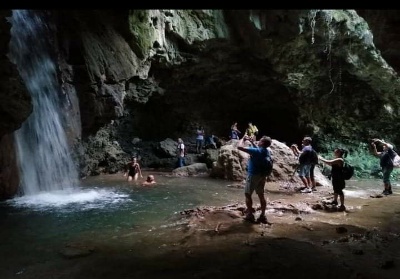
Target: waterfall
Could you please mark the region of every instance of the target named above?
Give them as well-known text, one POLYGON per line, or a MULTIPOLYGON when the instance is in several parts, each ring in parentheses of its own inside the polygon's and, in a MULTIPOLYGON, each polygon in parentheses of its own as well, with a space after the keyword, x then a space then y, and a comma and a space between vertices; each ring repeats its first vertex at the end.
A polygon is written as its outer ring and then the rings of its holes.
POLYGON ((63 123, 66 117, 62 115, 63 111, 62 92, 57 79, 56 66, 52 59, 50 52, 50 40, 53 39, 49 26, 43 18, 37 11, 21 10, 13 10, 10 20, 12 24, 9 59, 16 64, 19 72, 32 98, 33 106, 33 112, 23 124, 20 129, 15 132, 15 137, 21 181, 21 189, 24 195, 32 195, 42 192, 61 190, 72 190, 78 186, 78 174, 71 156, 63 123))

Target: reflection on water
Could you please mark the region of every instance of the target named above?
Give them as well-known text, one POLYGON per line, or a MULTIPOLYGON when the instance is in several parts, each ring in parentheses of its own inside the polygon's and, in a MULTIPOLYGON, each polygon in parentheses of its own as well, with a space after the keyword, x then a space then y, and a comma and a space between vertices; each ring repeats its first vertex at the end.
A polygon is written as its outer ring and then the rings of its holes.
MULTIPOLYGON (((9 265, 16 269, 21 265, 54 258, 58 251, 68 243, 92 241, 109 245, 122 245, 114 240, 125 240, 124 245, 131 245, 133 241, 140 242, 146 237, 153 235, 155 239, 164 234, 162 228, 170 227, 178 219, 173 217, 181 210, 195 208, 202 205, 225 205, 244 201, 243 189, 227 187, 232 182, 201 177, 182 178, 165 176, 160 173, 156 174, 157 185, 143 187, 139 183, 127 182, 121 174, 116 175, 92 177, 83 181, 81 189, 77 191, 42 193, 34 196, 18 198, 0 203, 0 219, 1 223, 0 238, 0 252, 10 255, 0 266, 0 273, 3 266, 9 265)), ((400 232, 398 214, 400 210, 400 188, 397 183, 393 188, 394 195, 377 199, 369 196, 382 193, 381 180, 365 180, 363 181, 348 181, 345 193, 348 212, 336 212, 330 213, 315 211, 303 217, 307 221, 320 221, 335 224, 348 224, 367 227, 381 226, 394 232, 400 232)), ((289 213, 278 216, 271 212, 272 221, 294 223, 294 216, 289 213)), ((270 201, 288 198, 287 193, 269 192, 267 186, 267 196, 270 201)), ((306 194, 294 194, 290 199, 308 199, 306 194)), ((258 200, 254 199, 257 206, 258 200)), ((168 234, 162 237, 168 238, 168 234)))
MULTIPOLYGON (((37 235, 36 242, 41 238, 57 242, 62 238, 66 240, 79 234, 96 230, 101 230, 101 235, 106 237, 118 230, 124 229, 158 227, 166 224, 174 214, 185 209, 190 209, 202 205, 223 205, 233 202, 242 200, 242 190, 226 187, 230 182, 199 177, 193 178, 183 178, 169 177, 158 174, 157 179, 157 184, 145 187, 136 182, 128 182, 120 175, 101 176, 88 178, 82 182, 81 190, 56 191, 52 192, 43 192, 36 195, 20 197, 12 200, 0 203, 0 212, 3 225, 14 235, 24 234, 28 231, 32 236, 37 235), (57 239, 50 238, 55 235, 57 239)), ((8 242, 20 242, 17 236, 8 242)))
POLYGON ((2 228, 0 232, 0 253, 9 255, 0 265, 0 274, 4 274, 6 269, 12 268, 11 274, 16 274, 24 266, 31 264, 60 258, 59 252, 67 243, 80 242, 86 243, 91 241, 113 245, 122 245, 115 240, 135 235, 135 237, 125 241, 141 242, 142 238, 154 233, 155 237, 162 235, 161 231, 152 232, 157 228, 169 226, 178 219, 174 218, 179 211, 202 205, 224 205, 237 200, 242 200, 242 190, 226 187, 230 182, 200 177, 192 178, 180 178, 164 176, 156 173, 157 184, 145 187, 133 182, 127 182, 122 174, 115 175, 92 177, 82 181, 81 190, 58 191, 16 198, 10 201, 0 202, 0 223, 2 228))

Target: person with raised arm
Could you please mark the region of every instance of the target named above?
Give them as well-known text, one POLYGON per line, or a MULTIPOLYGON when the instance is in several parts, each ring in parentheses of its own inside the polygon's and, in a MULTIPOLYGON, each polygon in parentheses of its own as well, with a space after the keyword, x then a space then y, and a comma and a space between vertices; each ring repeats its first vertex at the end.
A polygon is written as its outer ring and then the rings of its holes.
POLYGON ((331 204, 335 206, 339 205, 337 200, 340 196, 340 205, 338 208, 339 211, 343 211, 346 209, 344 203, 344 194, 343 190, 345 187, 345 180, 343 174, 344 159, 347 155, 348 152, 346 150, 339 148, 335 148, 333 154, 334 158, 330 160, 324 158, 318 155, 318 159, 325 164, 331 166, 331 174, 332 184, 334 192, 334 198, 331 204))
POLYGON ((255 218, 253 214, 254 210, 253 208, 252 193, 255 191, 259 198, 261 209, 261 213, 257 220, 257 223, 262 223, 266 224, 268 223, 267 219, 265 215, 266 207, 266 200, 264 194, 264 189, 266 181, 266 176, 265 171, 262 166, 263 165, 263 161, 266 156, 271 156, 271 152, 269 148, 273 140, 270 137, 264 136, 258 141, 258 144, 255 144, 252 137, 246 135, 240 139, 238 143, 238 150, 248 153, 250 156, 247 169, 248 174, 246 180, 245 191, 245 195, 246 213, 245 220, 252 222, 254 222, 255 218), (248 147, 244 146, 244 142, 248 140, 251 142, 251 146, 248 147))
POLYGON ((374 138, 371 143, 372 147, 373 155, 380 158, 380 166, 382 170, 383 176, 383 181, 384 189, 382 193, 384 195, 391 195, 392 193, 392 189, 391 185, 390 176, 392 172, 394 167, 393 162, 393 160, 396 155, 396 154, 393 149, 393 145, 384 141, 385 140, 381 139, 374 138), (378 152, 377 149, 377 144, 381 144, 383 150, 378 152))

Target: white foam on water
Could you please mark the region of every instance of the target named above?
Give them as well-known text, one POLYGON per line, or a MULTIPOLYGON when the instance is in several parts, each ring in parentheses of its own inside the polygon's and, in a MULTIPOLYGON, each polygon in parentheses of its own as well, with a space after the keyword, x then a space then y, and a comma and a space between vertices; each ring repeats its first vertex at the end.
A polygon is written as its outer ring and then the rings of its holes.
POLYGON ((18 197, 7 202, 16 207, 28 207, 35 210, 41 210, 51 208, 55 209, 67 207, 71 205, 79 205, 79 210, 84 210, 96 208, 104 208, 111 204, 113 204, 131 201, 128 194, 124 193, 119 193, 110 189, 89 189, 87 190, 74 189, 70 190, 62 190, 47 192, 42 192, 37 194, 18 197))
POLYGON ((350 190, 345 189, 343 190, 345 197, 352 197, 365 199, 371 197, 369 196, 374 193, 371 192, 371 190, 358 189, 350 190))

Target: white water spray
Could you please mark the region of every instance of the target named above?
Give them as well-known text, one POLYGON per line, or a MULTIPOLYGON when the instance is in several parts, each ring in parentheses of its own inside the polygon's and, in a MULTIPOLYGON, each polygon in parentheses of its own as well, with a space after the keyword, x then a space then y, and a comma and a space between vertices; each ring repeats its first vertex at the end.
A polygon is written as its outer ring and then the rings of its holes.
POLYGON ((51 57, 49 44, 50 34, 49 26, 37 12, 25 10, 14 10, 10 19, 12 25, 10 47, 10 60, 17 65, 20 74, 32 98, 33 106, 33 112, 27 120, 15 134, 21 181, 21 188, 24 195, 32 195, 44 192, 66 190, 72 190, 78 186, 78 175, 70 153, 63 125, 61 94, 61 89, 57 79, 56 67, 51 57))

